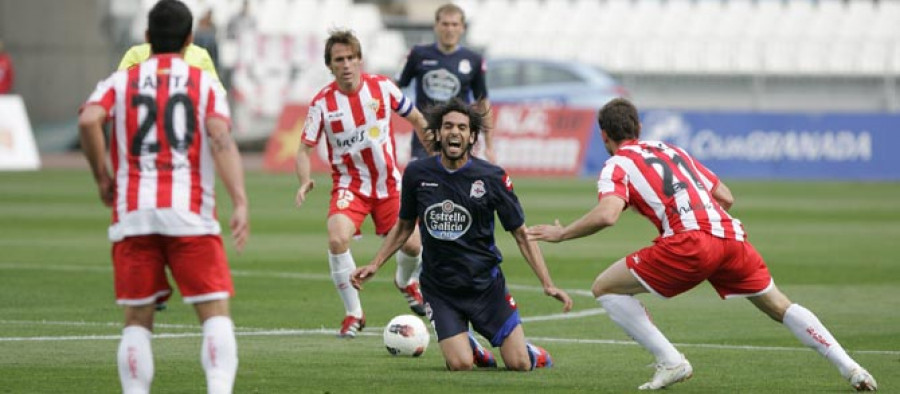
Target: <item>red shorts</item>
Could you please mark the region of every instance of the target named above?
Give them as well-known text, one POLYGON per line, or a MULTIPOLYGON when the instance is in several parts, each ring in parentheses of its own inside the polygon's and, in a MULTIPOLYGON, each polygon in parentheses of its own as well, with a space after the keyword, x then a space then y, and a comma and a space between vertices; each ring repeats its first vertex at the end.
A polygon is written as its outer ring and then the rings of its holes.
POLYGON ((112 253, 116 299, 119 305, 141 306, 166 301, 171 294, 171 287, 168 281, 165 268, 168 266, 185 303, 197 303, 213 300, 226 299, 234 295, 234 289, 221 237, 217 235, 189 236, 180 237, 156 235, 130 236, 113 244, 112 253))
POLYGON ((343 214, 352 220, 356 228, 356 235, 360 235, 360 228, 366 216, 371 214, 375 227, 376 235, 386 235, 396 223, 398 219, 400 204, 400 196, 396 193, 381 199, 363 196, 348 189, 337 188, 332 190, 332 196, 328 215, 343 214))
POLYGON ((626 265, 648 289, 666 298, 672 297, 691 289, 705 280, 709 281, 722 298, 734 296, 750 296, 764 293, 773 282, 764 260, 749 242, 719 238, 701 231, 692 231, 657 239, 653 245, 626 256, 626 265))

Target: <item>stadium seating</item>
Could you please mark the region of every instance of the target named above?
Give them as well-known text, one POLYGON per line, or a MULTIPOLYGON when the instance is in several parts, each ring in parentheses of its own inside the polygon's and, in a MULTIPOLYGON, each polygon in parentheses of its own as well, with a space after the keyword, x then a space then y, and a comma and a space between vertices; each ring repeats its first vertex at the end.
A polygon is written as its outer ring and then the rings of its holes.
POLYGON ((860 0, 567 0, 467 0, 458 2, 468 10, 479 13, 470 18, 469 42, 495 56, 528 55, 536 54, 554 59, 584 61, 621 73, 736 74, 870 76, 898 72, 897 58, 900 42, 900 2, 860 0))

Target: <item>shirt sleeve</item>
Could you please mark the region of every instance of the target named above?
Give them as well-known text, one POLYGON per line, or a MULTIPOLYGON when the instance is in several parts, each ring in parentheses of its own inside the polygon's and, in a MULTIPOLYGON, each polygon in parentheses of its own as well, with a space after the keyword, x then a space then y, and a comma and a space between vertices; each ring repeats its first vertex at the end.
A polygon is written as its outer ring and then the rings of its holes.
POLYGON ((407 56, 406 62, 397 80, 400 87, 408 87, 415 76, 416 65, 418 64, 415 47, 413 47, 410 51, 407 56))
POLYGON ((386 85, 390 96, 390 103, 392 110, 403 117, 407 117, 411 112, 413 108, 413 103, 405 96, 397 85, 390 81, 386 81, 386 85))
POLYGON ((612 157, 606 163, 600 173, 598 184, 598 200, 606 196, 611 195, 618 196, 628 203, 629 199, 628 186, 629 178, 626 172, 612 157))
POLYGON ((224 120, 230 124, 231 120, 230 109, 227 100, 225 91, 221 84, 216 81, 209 73, 205 73, 204 77, 209 78, 210 82, 209 84, 210 88, 209 97, 206 110, 207 117, 217 117, 224 120))
POLYGON ((479 57, 475 59, 481 62, 480 66, 473 77, 471 84, 472 97, 477 101, 488 98, 488 92, 486 82, 486 78, 487 66, 484 58, 479 57))
POLYGON ((491 177, 493 191, 490 195, 495 196, 495 208, 499 219, 503 227, 507 231, 512 231, 522 226, 525 221, 524 212, 518 199, 514 191, 512 180, 503 170, 500 170, 496 177, 491 177))
POLYGON ((98 105, 104 108, 108 115, 111 116, 116 97, 115 80, 116 74, 113 75, 99 82, 91 94, 79 110, 79 112, 89 105, 98 105))
POLYGON ((302 131, 302 142, 307 145, 312 146, 316 146, 320 138, 324 125, 322 110, 312 102, 309 106, 307 116, 302 131))
POLYGON ((414 181, 416 171, 413 169, 411 164, 402 175, 401 188, 401 196, 399 218, 403 220, 416 220, 417 216, 417 209, 415 179, 414 181))

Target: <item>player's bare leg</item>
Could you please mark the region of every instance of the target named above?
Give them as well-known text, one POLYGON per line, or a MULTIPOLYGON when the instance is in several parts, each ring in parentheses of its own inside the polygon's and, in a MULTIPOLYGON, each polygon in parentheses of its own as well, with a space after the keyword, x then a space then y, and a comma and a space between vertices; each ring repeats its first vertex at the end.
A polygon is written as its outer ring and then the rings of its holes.
POLYGON ((858 391, 873 391, 877 389, 875 378, 850 357, 830 332, 819 320, 815 314, 798 304, 793 303, 773 284, 767 292, 761 295, 749 298, 754 305, 773 319, 783 324, 805 345, 815 350, 835 366, 843 377, 858 391))
POLYGON ((451 371, 467 371, 473 369, 473 358, 472 351, 469 344, 467 332, 463 332, 448 338, 443 339, 439 342, 447 367, 451 371))

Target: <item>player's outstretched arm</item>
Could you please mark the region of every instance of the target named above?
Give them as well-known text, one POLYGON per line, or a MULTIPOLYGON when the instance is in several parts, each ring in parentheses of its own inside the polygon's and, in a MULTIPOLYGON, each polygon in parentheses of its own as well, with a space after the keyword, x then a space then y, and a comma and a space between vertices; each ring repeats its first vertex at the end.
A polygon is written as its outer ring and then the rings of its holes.
POLYGON ((617 196, 606 196, 590 211, 582 217, 564 228, 557 219, 553 225, 536 225, 527 229, 526 233, 529 240, 539 241, 558 242, 590 235, 615 224, 626 205, 624 200, 617 196))
POLYGON ((398 219, 398 221, 385 237, 379 250, 368 265, 357 268, 351 275, 351 283, 355 289, 361 289, 364 282, 371 278, 386 261, 391 256, 395 254, 410 236, 415 228, 415 220, 398 219))
POLYGON ((225 187, 230 197, 233 209, 229 224, 230 224, 231 234, 238 252, 242 251, 249 236, 250 229, 249 224, 248 199, 245 191, 244 176, 241 158, 236 144, 231 135, 228 124, 225 120, 215 117, 207 118, 206 124, 210 139, 210 144, 212 156, 215 163, 217 172, 225 187))
POLYGON ((295 198, 295 202, 298 208, 305 202, 306 196, 314 187, 315 183, 311 178, 311 172, 310 151, 314 148, 301 142, 295 161, 295 170, 300 185, 298 188, 295 198))
POLYGON ((82 151, 90 166, 95 181, 97 185, 100 198, 104 205, 109 207, 113 206, 114 183, 106 164, 106 143, 102 127, 108 112, 100 105, 87 105, 79 116, 79 132, 82 151))
POLYGON ((712 196, 719 204, 726 211, 730 209, 734 202, 734 198, 732 193, 728 187, 724 183, 720 181, 713 190, 712 196))
POLYGON ((552 296, 564 304, 563 311, 567 312, 571 310, 573 302, 567 293, 554 285, 541 251, 538 245, 535 241, 529 240, 526 231, 526 226, 523 225, 511 232, 518 245, 520 251, 540 281, 546 295, 552 296))
POLYGON ((424 116, 415 106, 405 118, 413 125, 416 135, 428 154, 430 155, 434 153, 433 142, 433 135, 427 132, 428 124, 424 116))

